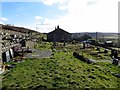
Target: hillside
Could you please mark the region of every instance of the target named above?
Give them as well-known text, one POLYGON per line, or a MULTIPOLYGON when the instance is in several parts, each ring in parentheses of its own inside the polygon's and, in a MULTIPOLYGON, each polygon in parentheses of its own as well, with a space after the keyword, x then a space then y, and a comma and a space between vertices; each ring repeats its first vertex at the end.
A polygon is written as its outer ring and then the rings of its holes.
MULTIPOLYGON (((107 33, 97 32, 97 37, 100 38, 104 38, 102 37, 107 38, 118 38, 118 33, 107 33)), ((86 32, 84 33, 72 33, 72 37, 75 38, 73 37, 77 38, 81 37, 85 34, 86 34, 92 37, 92 38, 96 38, 96 32, 90 33, 91 32, 86 32)))
POLYGON ((4 25, 0 24, 0 25, 2 28, 2 30, 9 30, 18 32, 25 33, 33 32, 37 32, 37 31, 29 29, 22 27, 15 26, 9 25, 4 25))

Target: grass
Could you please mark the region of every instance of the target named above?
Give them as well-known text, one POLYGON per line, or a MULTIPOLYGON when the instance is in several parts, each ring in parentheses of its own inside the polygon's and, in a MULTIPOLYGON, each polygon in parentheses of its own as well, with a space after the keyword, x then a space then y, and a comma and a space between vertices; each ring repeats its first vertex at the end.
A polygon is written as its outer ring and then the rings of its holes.
MULTIPOLYGON (((86 58, 88 58, 96 60, 111 60, 110 53, 111 55, 111 51, 109 50, 108 49, 108 53, 104 53, 105 48, 104 50, 104 48, 100 48, 100 52, 96 50, 95 46, 93 50, 93 48, 90 48, 82 49, 82 44, 75 44, 77 45, 71 44, 66 44, 66 46, 61 46, 64 44, 62 43, 57 43, 59 42, 55 43, 58 45, 54 47, 56 48, 52 49, 52 51, 60 51, 73 52, 77 52, 84 56, 86 58)), ((38 44, 36 47, 36 48, 42 50, 40 49, 44 50, 53 48, 52 44, 53 45, 52 43, 46 43, 44 44, 38 44)))
POLYGON ((98 62, 100 63, 96 63, 96 65, 100 65, 102 67, 111 71, 112 72, 116 73, 120 73, 120 66, 115 66, 111 64, 113 63, 107 62, 98 62))
POLYGON ((104 51, 102 47, 100 50, 102 52, 99 52, 94 49, 87 49, 82 52, 79 52, 82 54, 83 52, 84 57, 89 58, 91 58, 95 60, 111 60, 110 54, 112 53, 109 51, 107 52, 109 53, 104 53, 104 51))
MULTIPOLYGON (((9 71, 2 75, 2 84, 3 88, 11 89, 20 88, 34 89, 38 88, 43 89, 45 88, 50 89, 67 89, 72 88, 70 89, 85 88, 120 88, 119 84, 120 82, 119 78, 116 77, 106 70, 107 69, 108 69, 112 72, 117 73, 119 73, 120 68, 119 66, 115 66, 110 63, 104 62, 92 64, 88 64, 77 59, 72 55, 74 51, 81 53, 80 46, 71 46, 73 45, 67 46, 66 44, 66 46, 62 48, 63 47, 58 46, 54 48, 55 50, 55 52, 53 52, 53 56, 49 58, 45 58, 37 59, 36 58, 32 59, 25 59, 25 61, 20 63, 14 62, 10 62, 5 64, 16 64, 16 67, 12 69, 9 70, 9 71)), ((41 43, 43 44, 39 44, 34 48, 41 50, 46 50, 51 49, 51 47, 52 43, 41 43)), ((85 57, 90 58, 96 58, 96 57, 89 54, 88 51, 85 51, 84 54, 85 57)), ((92 51, 95 52, 95 51, 96 50, 92 51)))
MULTIPOLYGON (((92 64, 88 64, 77 59, 72 56, 72 52, 67 53, 63 52, 55 52, 53 57, 49 58, 37 59, 26 59, 25 62, 19 63, 17 63, 16 68, 11 69, 11 70, 4 75, 3 74, 2 81, 3 79, 2 83, 4 88, 17 88, 15 87, 22 88, 46 88, 50 89, 75 88, 73 89, 78 88, 116 88, 120 87, 118 85, 119 79, 114 76, 101 67, 97 64, 93 65, 92 64)), ((111 70, 117 71, 118 69, 118 67, 112 65, 108 67, 112 69, 111 70)), ((104 67, 107 67, 108 64, 103 64, 104 67)), ((14 62, 9 62, 12 63, 16 63, 14 62)))
POLYGON ((42 50, 50 50, 51 48, 51 44, 53 43, 43 42, 41 44, 37 44, 35 47, 35 49, 42 50))
POLYGON ((109 53, 104 53, 104 49, 102 48, 100 48, 100 54, 97 50, 96 52, 96 48, 92 49, 94 48, 90 48, 82 49, 82 44, 74 45, 70 44, 69 46, 69 44, 64 47, 58 46, 55 47, 56 50, 65 50, 66 48, 66 51, 71 52, 77 52, 84 56, 84 57, 89 58, 96 60, 111 60, 110 54, 112 53, 109 51, 107 52, 109 53))

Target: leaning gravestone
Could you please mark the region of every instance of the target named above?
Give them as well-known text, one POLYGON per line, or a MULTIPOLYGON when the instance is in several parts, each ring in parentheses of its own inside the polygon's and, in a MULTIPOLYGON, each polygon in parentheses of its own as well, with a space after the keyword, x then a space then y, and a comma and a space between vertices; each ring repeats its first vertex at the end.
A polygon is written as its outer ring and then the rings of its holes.
POLYGON ((79 53, 75 52, 73 54, 74 57, 80 60, 89 64, 93 63, 93 61, 88 59, 89 58, 84 58, 84 56, 83 55, 79 55, 79 53))

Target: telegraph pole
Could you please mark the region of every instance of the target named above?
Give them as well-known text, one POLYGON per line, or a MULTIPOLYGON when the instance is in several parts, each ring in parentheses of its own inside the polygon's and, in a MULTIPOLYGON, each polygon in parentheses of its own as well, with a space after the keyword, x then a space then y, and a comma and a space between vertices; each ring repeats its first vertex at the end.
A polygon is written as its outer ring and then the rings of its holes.
POLYGON ((96 32, 96 42, 98 39, 98 32, 96 32))
POLYGON ((103 34, 103 43, 105 41, 104 36, 103 34))

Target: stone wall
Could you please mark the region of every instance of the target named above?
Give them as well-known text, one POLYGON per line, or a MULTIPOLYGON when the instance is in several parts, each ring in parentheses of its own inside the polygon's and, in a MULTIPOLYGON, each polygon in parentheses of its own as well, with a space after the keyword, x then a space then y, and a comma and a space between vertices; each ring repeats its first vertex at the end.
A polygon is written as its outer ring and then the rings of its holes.
POLYGON ((2 65, 2 34, 1 36, 2 30, 2 26, 0 24, 0 69, 2 65))
POLYGON ((1 42, 2 42, 1 38, 3 37, 0 35, 0 68, 1 68, 2 62, 2 43, 1 42))
POLYGON ((26 48, 27 46, 31 49, 33 49, 35 44, 35 42, 31 41, 26 41, 26 48))

